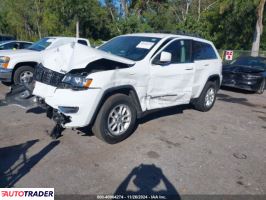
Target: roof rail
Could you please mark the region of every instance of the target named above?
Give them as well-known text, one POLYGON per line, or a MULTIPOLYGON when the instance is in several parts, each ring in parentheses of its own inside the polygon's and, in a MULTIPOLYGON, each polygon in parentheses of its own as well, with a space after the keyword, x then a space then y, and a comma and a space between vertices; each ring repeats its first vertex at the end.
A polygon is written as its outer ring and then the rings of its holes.
MULTIPOLYGON (((154 31, 154 33, 159 33, 174 34, 188 36, 200 38, 203 38, 199 35, 201 34, 194 33, 190 33, 185 31, 180 30, 172 31, 161 30, 159 31, 154 31)), ((145 33, 151 33, 151 31, 145 31, 145 33)))
POLYGON ((178 30, 177 29, 176 34, 181 35, 189 36, 193 37, 202 38, 198 33, 191 33, 184 31, 178 30))

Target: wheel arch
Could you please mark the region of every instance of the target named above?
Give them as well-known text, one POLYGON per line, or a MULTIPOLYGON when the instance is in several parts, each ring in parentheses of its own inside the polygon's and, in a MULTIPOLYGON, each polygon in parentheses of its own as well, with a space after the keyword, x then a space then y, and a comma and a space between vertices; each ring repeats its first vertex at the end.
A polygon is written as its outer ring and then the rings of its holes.
POLYGON ((212 75, 211 75, 206 79, 205 84, 202 85, 200 89, 199 89, 197 93, 191 100, 191 102, 194 102, 196 98, 197 99, 198 99, 202 93, 205 87, 208 82, 214 82, 216 83, 217 91, 220 89, 221 83, 221 79, 219 75, 220 74, 214 74, 212 75))
POLYGON ((12 83, 13 81, 15 72, 19 67, 24 66, 29 66, 34 68, 39 64, 36 62, 20 62, 15 65, 13 70, 12 71, 12 83))
POLYGON ((104 92, 97 106, 96 107, 95 111, 93 114, 90 125, 94 123, 98 113, 102 106, 109 97, 115 94, 124 94, 131 97, 134 104, 136 108, 137 114, 137 118, 140 118, 142 113, 142 110, 141 106, 137 93, 135 89, 132 85, 122 85, 124 86, 119 86, 110 88, 104 91, 104 92))
POLYGON ((217 86, 217 89, 218 91, 221 85, 221 80, 219 75, 218 74, 214 74, 214 75, 209 76, 205 84, 205 86, 207 82, 212 81, 210 82, 215 82, 217 86))

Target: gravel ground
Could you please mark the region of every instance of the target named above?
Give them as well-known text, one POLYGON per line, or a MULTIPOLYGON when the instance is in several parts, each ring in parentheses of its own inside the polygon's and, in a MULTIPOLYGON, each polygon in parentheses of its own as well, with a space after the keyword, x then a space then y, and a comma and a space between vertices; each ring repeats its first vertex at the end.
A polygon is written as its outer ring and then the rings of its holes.
MULTIPOLYGON (((53 128, 53 122, 46 118, 41 109, 31 109, 27 110, 13 105, 0 105, 0 187, 55 187, 55 194, 136 194, 140 192, 158 194, 165 191, 169 194, 260 194, 266 194, 266 92, 262 95, 247 93, 240 91, 220 90, 214 108, 205 114, 184 106, 171 108, 163 111, 158 111, 148 114, 143 118, 134 134, 126 140, 116 145, 109 145, 102 142, 89 133, 85 135, 76 131, 66 130, 63 137, 53 142, 47 134, 53 128)), ((0 99, 4 98, 7 88, 0 85, 0 99)))

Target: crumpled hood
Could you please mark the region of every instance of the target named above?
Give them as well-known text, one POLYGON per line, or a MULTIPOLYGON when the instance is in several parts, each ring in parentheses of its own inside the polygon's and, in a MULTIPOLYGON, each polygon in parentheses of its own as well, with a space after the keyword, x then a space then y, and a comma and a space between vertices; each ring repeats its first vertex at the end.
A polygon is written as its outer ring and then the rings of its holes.
POLYGON ((126 64, 131 65, 135 64, 135 62, 131 60, 117 56, 111 54, 100 50, 83 45, 76 43, 71 43, 59 47, 43 51, 42 54, 41 62, 43 66, 57 72, 62 73, 66 73, 74 69, 80 69, 84 68, 91 62, 101 59, 108 59, 113 61, 120 62, 126 64))
POLYGON ((25 54, 34 53, 38 53, 40 52, 26 49, 21 49, 19 50, 1 50, 0 52, 0 56, 10 56, 8 57, 19 56, 25 54))

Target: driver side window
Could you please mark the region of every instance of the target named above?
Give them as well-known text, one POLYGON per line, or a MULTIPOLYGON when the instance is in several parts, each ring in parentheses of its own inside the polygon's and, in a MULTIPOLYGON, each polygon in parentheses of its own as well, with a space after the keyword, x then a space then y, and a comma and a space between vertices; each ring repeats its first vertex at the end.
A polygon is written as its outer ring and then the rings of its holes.
MULTIPOLYGON (((162 52, 166 52, 171 53, 172 56, 170 64, 188 63, 192 62, 191 55, 191 41, 189 40, 178 40, 171 43, 166 47, 164 48, 162 52)), ((154 58, 153 63, 155 64, 159 64, 160 62, 161 53, 160 53, 154 58)))

